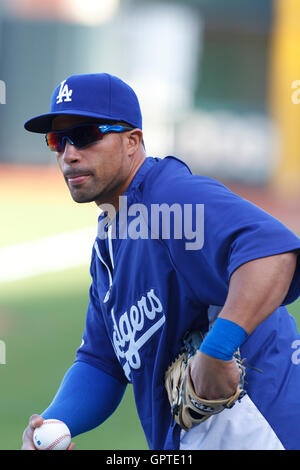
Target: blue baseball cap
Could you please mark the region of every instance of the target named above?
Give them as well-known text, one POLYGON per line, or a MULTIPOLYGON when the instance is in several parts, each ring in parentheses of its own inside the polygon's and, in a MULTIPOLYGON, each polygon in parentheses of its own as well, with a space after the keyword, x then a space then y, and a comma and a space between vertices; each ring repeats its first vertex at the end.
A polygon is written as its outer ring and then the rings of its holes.
POLYGON ((56 116, 63 115, 76 115, 112 121, 123 121, 136 128, 142 129, 142 119, 140 107, 138 99, 132 88, 118 77, 105 73, 99 73, 97 74, 86 74, 72 75, 63 81, 57 86, 52 95, 50 108, 50 112, 47 114, 40 115, 29 120, 24 124, 25 129, 32 132, 41 133, 46 133, 52 130, 52 121, 56 116))

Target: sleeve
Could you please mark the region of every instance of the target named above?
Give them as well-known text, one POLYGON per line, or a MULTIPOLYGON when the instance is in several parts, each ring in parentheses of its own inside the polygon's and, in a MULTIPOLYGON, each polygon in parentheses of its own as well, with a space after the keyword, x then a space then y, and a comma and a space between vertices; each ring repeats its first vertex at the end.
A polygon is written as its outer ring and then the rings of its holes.
POLYGON ((95 264, 95 252, 93 248, 90 272, 92 277, 92 281, 89 292, 89 302, 86 317, 86 322, 81 344, 76 353, 76 357, 75 362, 80 361, 85 362, 99 369, 115 378, 123 383, 128 383, 121 366, 116 356, 106 328, 101 309, 101 305, 98 298, 96 286, 97 284, 95 264))
MULTIPOLYGON (((252 203, 238 196, 216 180, 209 178, 191 175, 176 185, 176 193, 175 200, 180 192, 182 204, 192 203, 192 220, 183 222, 194 226, 198 232, 202 230, 203 238, 200 249, 187 249, 187 239, 177 240, 173 238, 166 241, 172 261, 196 297, 209 305, 223 305, 226 299, 231 275, 241 265, 252 260, 291 251, 299 252, 300 246, 300 239, 281 222, 252 203), (203 217, 197 221, 196 205, 203 205, 203 217)), ((284 301, 284 305, 293 302, 300 294, 300 265, 298 256, 296 271, 288 293, 284 301)), ((187 215, 183 204, 183 216, 187 215)), ((189 232, 184 230, 185 235, 189 232)))
POLYGON ((70 430, 72 437, 90 430, 102 424, 115 410, 118 406, 125 392, 126 386, 111 376, 92 366, 84 362, 79 361, 72 365, 65 375, 55 397, 47 409, 41 414, 44 419, 58 419, 66 423, 70 430))

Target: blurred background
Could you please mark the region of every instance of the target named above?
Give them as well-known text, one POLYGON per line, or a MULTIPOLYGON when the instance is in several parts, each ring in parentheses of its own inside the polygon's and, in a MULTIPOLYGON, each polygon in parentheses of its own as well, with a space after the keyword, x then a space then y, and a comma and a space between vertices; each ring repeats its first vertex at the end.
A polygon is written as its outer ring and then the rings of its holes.
MULTIPOLYGON (((42 412, 49 404, 81 341, 88 298, 90 254, 97 222, 97 212, 94 204, 74 204, 41 135, 25 132, 23 123, 31 117, 48 111, 52 90, 68 75, 80 73, 109 72, 128 82, 137 91, 144 118, 144 136, 148 156, 175 155, 189 164, 193 172, 217 178, 232 189, 277 217, 296 233, 300 234, 300 1, 294 0, 0 0, 0 292, 0 449, 20 449, 23 431, 31 414, 42 412)), ((135 410, 132 392, 129 386, 125 398, 116 413, 101 427, 75 439, 78 449, 143 449, 147 447, 135 410)), ((300 303, 289 306, 289 310, 300 322, 300 303)))

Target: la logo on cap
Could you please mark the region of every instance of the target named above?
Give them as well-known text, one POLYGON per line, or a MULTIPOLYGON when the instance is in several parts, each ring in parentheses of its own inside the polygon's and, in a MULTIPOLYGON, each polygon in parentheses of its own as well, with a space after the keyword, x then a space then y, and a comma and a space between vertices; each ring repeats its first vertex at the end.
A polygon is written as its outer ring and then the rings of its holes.
POLYGON ((69 85, 65 83, 66 81, 67 80, 63 80, 60 85, 59 93, 58 94, 56 100, 56 104, 62 103, 63 101, 68 102, 72 101, 71 97, 72 95, 72 90, 69 90, 68 86, 69 85))

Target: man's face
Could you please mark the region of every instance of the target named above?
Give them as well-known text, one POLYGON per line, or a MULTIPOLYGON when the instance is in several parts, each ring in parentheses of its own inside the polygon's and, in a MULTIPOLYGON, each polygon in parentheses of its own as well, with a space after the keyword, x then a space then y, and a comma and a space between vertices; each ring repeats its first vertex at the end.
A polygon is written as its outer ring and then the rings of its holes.
MULTIPOLYGON (((123 192, 126 188, 126 182, 130 169, 130 160, 128 156, 126 141, 127 132, 123 134, 111 133, 106 134, 101 140, 94 143, 83 149, 79 150, 67 140, 64 151, 56 154, 58 163, 70 191, 72 198, 79 203, 95 201, 98 205, 102 203, 112 203, 123 192)), ((84 117, 62 115, 54 119, 52 127, 55 130, 61 130, 70 128, 80 124, 93 122, 92 119, 84 117)))

